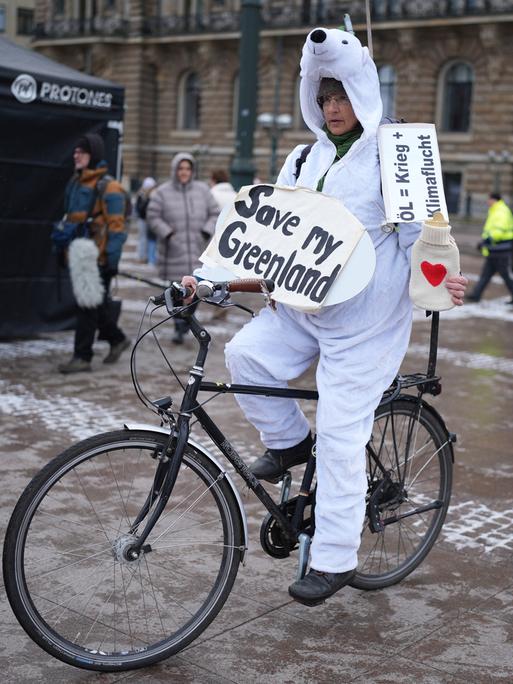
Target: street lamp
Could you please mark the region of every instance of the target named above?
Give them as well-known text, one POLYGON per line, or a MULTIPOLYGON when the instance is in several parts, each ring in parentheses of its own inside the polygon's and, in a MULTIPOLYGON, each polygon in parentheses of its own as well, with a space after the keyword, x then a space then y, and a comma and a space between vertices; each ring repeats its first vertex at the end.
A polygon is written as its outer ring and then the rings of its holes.
POLYGON ((280 136, 283 131, 290 128, 292 124, 292 117, 288 114, 280 114, 276 115, 266 112, 259 115, 257 119, 259 125, 267 131, 270 137, 271 145, 271 151, 269 175, 271 182, 275 182, 277 173, 276 172, 277 148, 278 141, 280 136))
POLYGON ((502 169, 504 164, 510 164, 513 160, 511 153, 507 150, 503 150, 499 152, 492 150, 488 150, 488 158, 491 164, 494 175, 493 192, 500 194, 502 169))
POLYGON ((259 37, 261 17, 262 0, 241 0, 240 23, 241 34, 239 48, 240 75, 239 82, 239 96, 237 134, 235 145, 235 155, 231 167, 231 178, 233 186, 237 190, 244 185, 252 185, 254 177, 253 142, 255 123, 255 115, 257 108, 259 37))
POLYGON ((205 158, 209 155, 210 151, 210 146, 207 144, 194 144, 191 149, 191 153, 195 160, 195 174, 196 178, 199 178, 200 170, 200 158, 205 158))

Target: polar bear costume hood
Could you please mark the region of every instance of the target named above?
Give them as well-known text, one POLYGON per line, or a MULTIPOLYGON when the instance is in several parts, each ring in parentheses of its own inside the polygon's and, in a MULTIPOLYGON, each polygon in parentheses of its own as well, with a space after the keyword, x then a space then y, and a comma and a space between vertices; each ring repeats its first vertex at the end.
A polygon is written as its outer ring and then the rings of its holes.
POLYGON ((336 79, 342 83, 351 103, 356 116, 364 130, 362 138, 375 136, 382 117, 382 105, 378 73, 367 47, 363 47, 357 37, 340 29, 315 28, 307 36, 302 52, 301 66, 300 102, 302 114, 306 124, 321 142, 327 139, 327 135, 322 129, 324 118, 316 99, 321 79, 325 77, 336 79))

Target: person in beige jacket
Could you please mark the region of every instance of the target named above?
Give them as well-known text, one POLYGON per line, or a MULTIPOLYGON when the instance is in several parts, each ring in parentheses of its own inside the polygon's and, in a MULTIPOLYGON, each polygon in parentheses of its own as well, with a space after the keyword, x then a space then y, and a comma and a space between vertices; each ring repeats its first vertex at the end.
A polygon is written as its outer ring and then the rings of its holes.
MULTIPOLYGON (((160 277, 165 280, 180 281, 183 273, 192 273, 200 264, 198 260, 206 245, 207 240, 213 235, 217 218, 219 214, 219 208, 206 183, 195 180, 195 161, 191 154, 179 153, 172 159, 170 180, 162 184, 152 193, 146 214, 148 225, 157 235, 157 266, 160 277)), ((189 330, 186 321, 175 319, 176 333, 172 341, 178 344, 183 343, 183 336, 189 330)))

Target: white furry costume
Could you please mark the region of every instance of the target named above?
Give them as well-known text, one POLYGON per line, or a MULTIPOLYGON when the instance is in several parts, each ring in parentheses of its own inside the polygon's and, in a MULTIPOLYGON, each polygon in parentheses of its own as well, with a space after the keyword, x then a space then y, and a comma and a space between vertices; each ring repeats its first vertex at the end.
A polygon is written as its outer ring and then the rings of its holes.
MULTIPOLYGON (((351 300, 321 309, 317 314, 305 314, 279 304, 276 315, 268 308, 243 328, 226 347, 226 359, 234 382, 282 387, 299 375, 319 356, 316 376, 319 395, 317 414, 317 479, 316 530, 311 549, 311 566, 319 571, 342 572, 355 568, 365 507, 366 478, 365 469, 365 445, 371 433, 374 412, 382 394, 397 373, 409 341, 412 309, 408 294, 410 249, 419 232, 419 224, 400 224, 398 233, 383 229, 385 216, 380 187, 380 176, 376 133, 382 113, 378 78, 375 65, 356 37, 337 29, 322 29, 327 34, 324 42, 312 42, 310 33, 303 48, 300 97, 303 118, 318 138, 301 169, 297 185, 315 189, 320 178, 326 174, 323 192, 339 198, 367 229, 376 248, 377 264, 373 278, 365 290, 351 300), (336 153, 335 146, 321 129, 324 119, 316 100, 321 77, 332 77, 342 82, 364 131, 342 159, 333 164, 336 153)), ((263 397, 238 396, 238 401, 249 419, 260 431, 263 443, 269 448, 286 449, 303 440, 310 427, 295 400, 263 397)), ((304 146, 298 146, 288 157, 277 181, 278 185, 294 185, 295 162, 304 146)))

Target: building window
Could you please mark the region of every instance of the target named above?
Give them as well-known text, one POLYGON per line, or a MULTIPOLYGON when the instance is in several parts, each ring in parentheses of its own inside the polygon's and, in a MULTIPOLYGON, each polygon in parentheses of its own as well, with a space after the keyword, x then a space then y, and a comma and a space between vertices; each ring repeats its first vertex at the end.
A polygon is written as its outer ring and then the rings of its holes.
POLYGON ((300 91, 301 77, 298 75, 296 79, 294 90, 294 98, 292 110, 293 112, 292 129, 299 131, 307 130, 309 128, 304 121, 301 110, 300 99, 300 91))
POLYGON ((390 65, 383 65, 378 68, 378 73, 380 85, 380 92, 383 105, 383 116, 395 117, 395 105, 396 83, 396 71, 394 67, 390 65))
POLYGON ((6 10, 5 5, 0 5, 0 33, 2 33, 6 31, 6 10))
POLYGON ((460 212, 461 195, 462 185, 462 174, 459 172, 443 172, 443 182, 447 206, 448 214, 459 214, 460 212))
POLYGON ((189 72, 184 75, 181 80, 179 91, 178 128, 189 130, 198 130, 200 126, 201 87, 200 79, 195 72, 189 72))
POLYGON ((54 0, 53 7, 54 5, 54 13, 57 14, 64 14, 65 12, 65 0, 54 0))
POLYGON ((34 10, 25 8, 18 8, 17 13, 17 33, 20 35, 26 35, 24 36, 32 35, 34 27, 34 10))
POLYGON ((237 131, 238 127, 239 96, 240 80, 239 73, 234 78, 233 82, 232 93, 232 118, 231 123, 233 131, 237 131))
POLYGON ((474 76, 472 67, 462 62, 453 63, 453 64, 447 68, 443 76, 443 86, 441 92, 443 106, 442 107, 442 130, 448 132, 465 132, 469 130, 470 126, 470 120, 472 93, 474 76))

